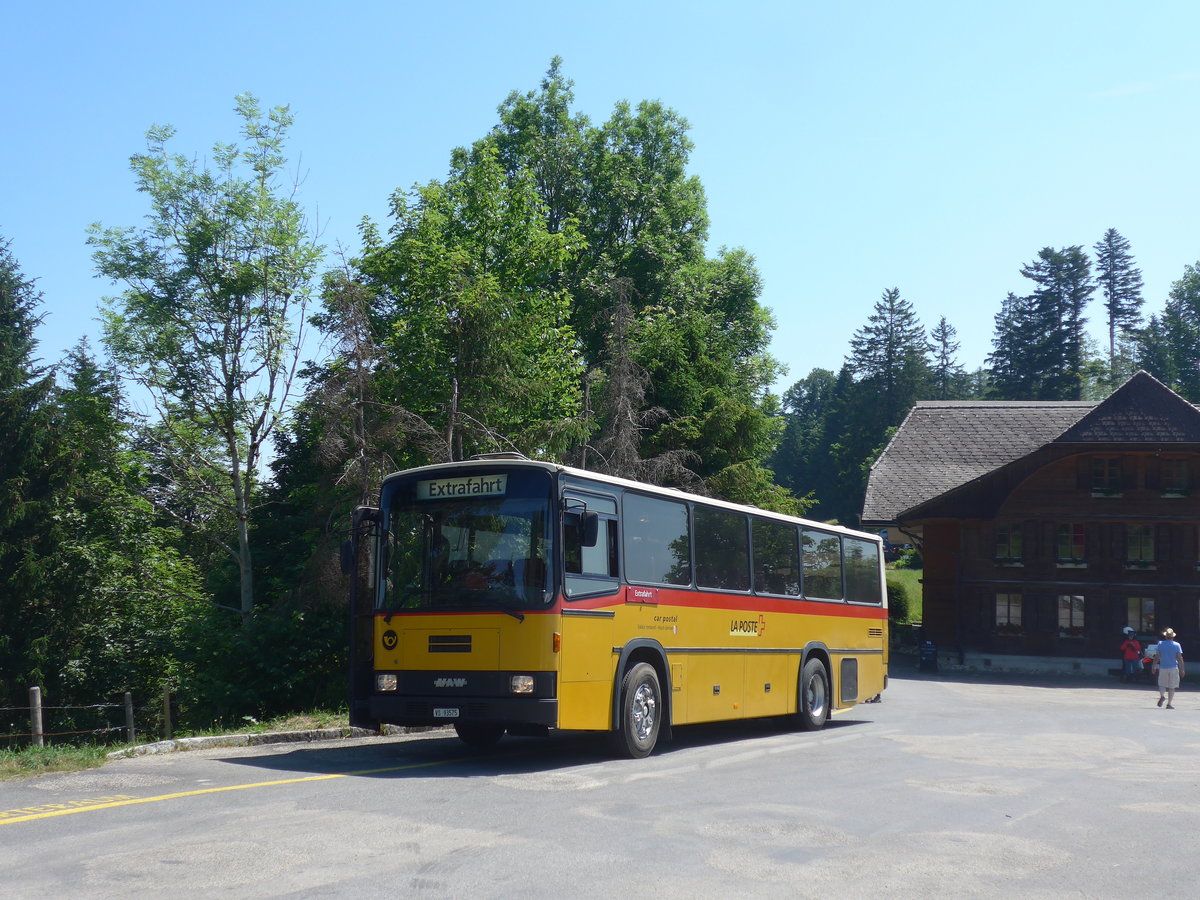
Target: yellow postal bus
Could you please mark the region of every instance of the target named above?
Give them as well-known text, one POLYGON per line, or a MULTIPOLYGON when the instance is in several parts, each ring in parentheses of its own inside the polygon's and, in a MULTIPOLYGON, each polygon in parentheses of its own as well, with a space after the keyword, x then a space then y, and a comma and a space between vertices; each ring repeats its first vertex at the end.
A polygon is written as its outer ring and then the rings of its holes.
POLYGON ((488 746, 508 734, 543 734, 554 728, 606 732, 618 754, 645 757, 674 725, 790 715, 801 729, 820 729, 829 715, 880 695, 887 682, 887 603, 879 537, 509 454, 397 472, 383 480, 379 509, 360 508, 342 561, 352 577, 351 719, 360 726, 453 724, 462 740, 488 746))

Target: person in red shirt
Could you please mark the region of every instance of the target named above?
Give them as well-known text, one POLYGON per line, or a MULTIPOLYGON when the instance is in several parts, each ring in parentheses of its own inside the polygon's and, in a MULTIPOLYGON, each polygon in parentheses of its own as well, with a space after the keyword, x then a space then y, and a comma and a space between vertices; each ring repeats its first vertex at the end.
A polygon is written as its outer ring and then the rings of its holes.
POLYGON ((1135 681, 1140 673, 1142 654, 1141 644, 1135 637, 1133 627, 1126 626, 1123 630, 1125 638, 1120 648, 1123 659, 1123 667, 1122 682, 1135 681))

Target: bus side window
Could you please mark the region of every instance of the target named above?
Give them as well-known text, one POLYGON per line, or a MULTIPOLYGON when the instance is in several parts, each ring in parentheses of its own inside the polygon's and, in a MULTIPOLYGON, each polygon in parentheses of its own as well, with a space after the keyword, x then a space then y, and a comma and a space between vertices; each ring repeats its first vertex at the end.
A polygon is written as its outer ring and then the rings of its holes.
POLYGON ((625 574, 629 582, 686 585, 692 583, 689 514, 687 505, 681 502, 631 493, 625 493, 623 500, 623 541, 625 574))
POLYGON ((564 551, 566 571, 569 574, 578 574, 611 577, 617 577, 616 519, 601 516, 599 520, 595 544, 591 546, 582 545, 579 520, 568 519, 564 528, 564 551))
POLYGON ((801 528, 804 597, 837 600, 843 599, 843 581, 840 540, 838 535, 807 528, 801 528))
POLYGON ((797 528, 793 524, 754 519, 752 525, 754 573, 754 588, 757 592, 794 597, 800 595, 800 565, 797 528))
POLYGON ((694 524, 696 548, 696 582, 699 587, 744 591, 750 589, 750 551, 746 515, 735 512, 698 506, 694 510, 694 524))
POLYGON ((882 600, 880 589, 879 568, 880 564, 878 545, 872 542, 846 536, 843 541, 843 549, 847 599, 854 602, 881 604, 882 600))
POLYGON ((615 499, 587 494, 576 494, 572 492, 563 496, 568 508, 564 518, 564 557, 567 597, 574 597, 589 593, 615 591, 618 574, 618 536, 617 505, 615 499), (589 514, 598 518, 594 545, 588 546, 584 543, 584 516, 575 513, 575 509, 586 509, 589 514))

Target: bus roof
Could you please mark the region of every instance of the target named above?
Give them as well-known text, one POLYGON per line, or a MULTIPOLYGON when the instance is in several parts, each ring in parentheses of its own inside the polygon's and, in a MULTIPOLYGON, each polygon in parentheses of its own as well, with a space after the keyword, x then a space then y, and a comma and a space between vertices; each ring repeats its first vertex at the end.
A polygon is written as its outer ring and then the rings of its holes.
POLYGON ((674 488, 664 487, 560 464, 505 455, 428 465, 395 472, 384 477, 383 484, 397 478, 452 469, 494 468, 498 466, 543 470, 552 473, 564 474, 601 483, 685 501, 703 503, 710 506, 812 526, 825 530, 866 538, 882 543, 882 539, 877 534, 793 516, 709 497, 674 488))

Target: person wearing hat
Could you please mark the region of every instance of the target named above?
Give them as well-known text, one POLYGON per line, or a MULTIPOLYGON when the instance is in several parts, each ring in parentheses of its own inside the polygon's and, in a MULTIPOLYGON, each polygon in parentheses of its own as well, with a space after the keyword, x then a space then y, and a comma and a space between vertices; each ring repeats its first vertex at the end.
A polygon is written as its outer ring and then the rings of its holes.
POLYGON ((1173 629, 1169 627, 1162 632, 1162 637, 1157 646, 1155 668, 1158 674, 1158 684, 1160 696, 1157 705, 1162 708, 1165 700, 1167 709, 1173 709, 1173 697, 1185 673, 1182 646, 1175 640, 1176 634, 1173 629))
POLYGON ((1120 648, 1123 659, 1123 670, 1122 681, 1135 681, 1141 668, 1142 648, 1140 642, 1136 639, 1133 627, 1127 626, 1123 629, 1124 639, 1120 648))

